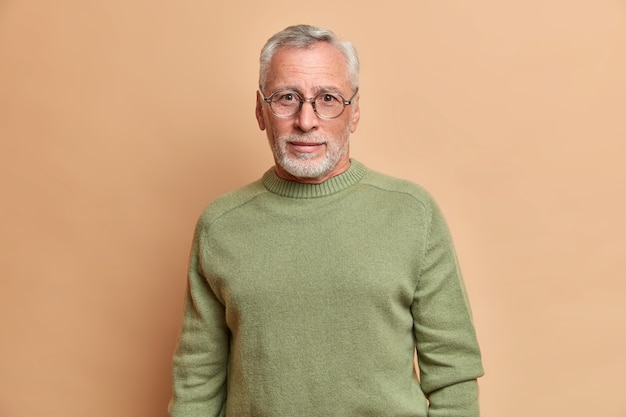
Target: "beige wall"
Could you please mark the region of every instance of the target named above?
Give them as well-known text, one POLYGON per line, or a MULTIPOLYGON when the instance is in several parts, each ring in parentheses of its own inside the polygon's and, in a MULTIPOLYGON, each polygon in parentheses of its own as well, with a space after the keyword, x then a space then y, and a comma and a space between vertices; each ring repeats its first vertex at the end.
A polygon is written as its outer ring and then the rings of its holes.
POLYGON ((260 2, 93 0, 55 2, 7 0, 0 3, 0 415, 4 417, 163 417, 170 392, 170 361, 180 321, 189 244, 197 214, 215 196, 257 178, 271 163, 269 150, 253 116, 258 51, 269 35, 289 24, 305 22, 330 27, 355 43, 362 57, 362 122, 353 140, 352 155, 376 169, 422 183, 435 195, 447 216, 458 246, 488 373, 481 381, 483 417, 626 416, 623 376, 626 372, 626 286, 624 282, 626 234, 626 4, 618 0, 450 1, 386 1, 368 9, 362 1, 260 2))

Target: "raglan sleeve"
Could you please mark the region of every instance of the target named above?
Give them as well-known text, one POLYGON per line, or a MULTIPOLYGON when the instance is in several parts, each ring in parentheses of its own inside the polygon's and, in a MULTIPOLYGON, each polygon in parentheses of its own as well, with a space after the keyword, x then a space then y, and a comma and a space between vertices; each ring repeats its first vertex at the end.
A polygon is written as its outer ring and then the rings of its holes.
POLYGON ((196 227, 189 262, 187 290, 183 322, 173 360, 173 393, 169 405, 170 417, 214 417, 223 416, 226 398, 226 382, 229 346, 229 332, 226 324, 224 303, 220 300, 219 292, 210 284, 204 266, 207 262, 208 250, 205 243, 207 228, 201 218, 196 227))
POLYGON ((472 318, 469 302, 448 227, 438 206, 431 198, 426 205, 426 234, 421 266, 413 299, 412 310, 421 387, 429 400, 429 417, 479 417, 479 412, 477 378, 483 375, 481 355, 472 318))

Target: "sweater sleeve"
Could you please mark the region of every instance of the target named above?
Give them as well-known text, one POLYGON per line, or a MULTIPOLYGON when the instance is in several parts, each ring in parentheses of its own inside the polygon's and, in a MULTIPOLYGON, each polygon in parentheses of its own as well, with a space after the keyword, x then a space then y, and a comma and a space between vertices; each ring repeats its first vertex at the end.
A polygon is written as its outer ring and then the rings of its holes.
POLYGON ((226 399, 226 382, 229 346, 229 335, 226 323, 224 306, 209 283, 202 270, 203 249, 202 240, 203 228, 200 222, 196 229, 189 264, 187 295, 183 323, 173 363, 173 394, 169 407, 171 417, 216 417, 224 415, 224 406, 226 399))
POLYGON ((437 205, 432 200, 427 208, 428 223, 426 244, 424 249, 422 266, 414 296, 412 310, 421 386, 429 401, 429 417, 479 417, 477 378, 483 375, 481 356, 472 320, 470 308, 449 230, 437 205))

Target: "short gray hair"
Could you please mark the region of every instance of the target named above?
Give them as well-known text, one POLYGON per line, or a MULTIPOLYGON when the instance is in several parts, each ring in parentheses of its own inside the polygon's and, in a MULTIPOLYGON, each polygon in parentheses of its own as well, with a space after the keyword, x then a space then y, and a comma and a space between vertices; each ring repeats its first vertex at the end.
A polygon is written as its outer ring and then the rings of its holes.
POLYGON ((260 60, 259 85, 264 89, 270 64, 275 53, 282 47, 287 46, 306 49, 318 42, 326 42, 337 48, 341 54, 345 57, 348 70, 348 74, 354 92, 359 87, 359 59, 355 48, 349 41, 340 39, 331 31, 323 28, 306 25, 294 25, 286 28, 269 38, 261 51, 260 60))

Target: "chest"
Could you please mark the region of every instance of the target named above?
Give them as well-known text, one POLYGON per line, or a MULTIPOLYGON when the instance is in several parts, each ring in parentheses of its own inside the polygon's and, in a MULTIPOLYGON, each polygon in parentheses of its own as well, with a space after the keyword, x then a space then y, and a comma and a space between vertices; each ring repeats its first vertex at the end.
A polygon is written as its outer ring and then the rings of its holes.
POLYGON ((216 292, 226 307, 229 317, 270 317, 284 321, 316 318, 316 322, 341 319, 345 314, 350 316, 380 312, 386 314, 395 310, 407 312, 412 301, 424 245, 423 220, 418 213, 398 212, 392 208, 385 210, 365 209, 347 212, 337 211, 319 211, 286 215, 260 210, 255 215, 232 219, 217 225, 205 239, 206 245, 203 251, 203 267, 216 292))

